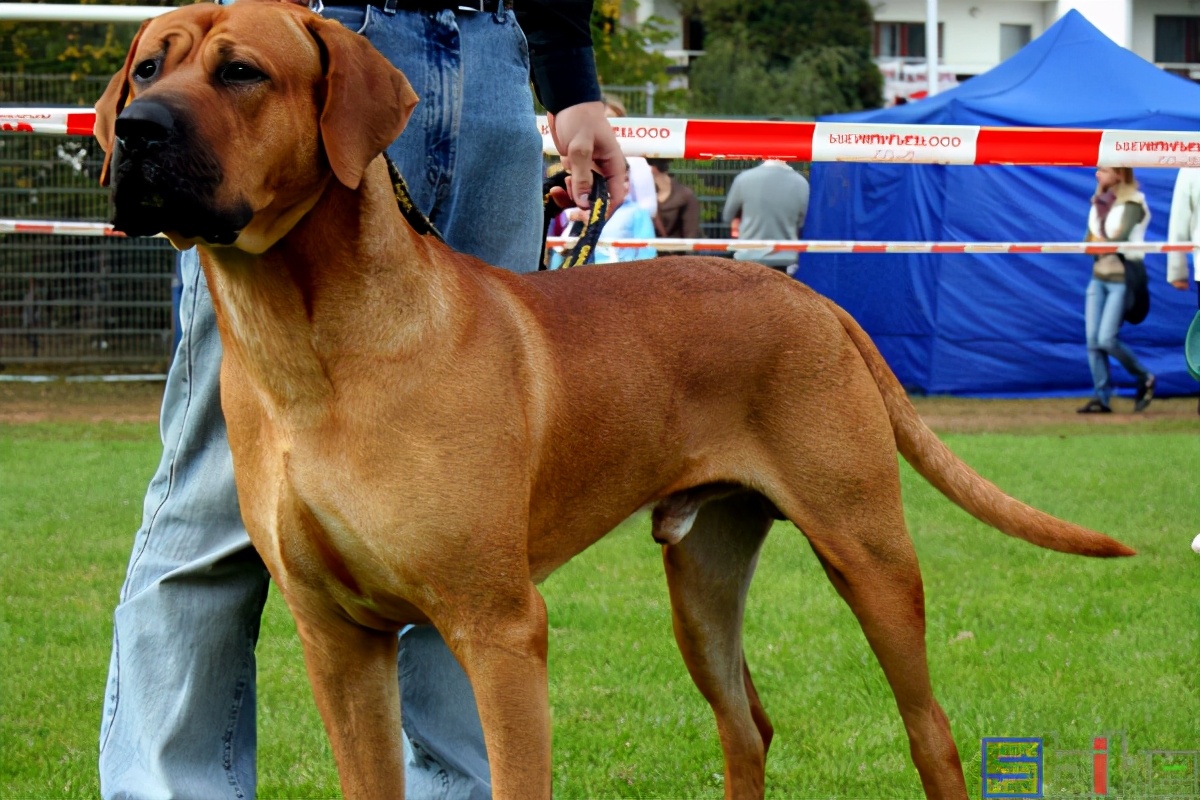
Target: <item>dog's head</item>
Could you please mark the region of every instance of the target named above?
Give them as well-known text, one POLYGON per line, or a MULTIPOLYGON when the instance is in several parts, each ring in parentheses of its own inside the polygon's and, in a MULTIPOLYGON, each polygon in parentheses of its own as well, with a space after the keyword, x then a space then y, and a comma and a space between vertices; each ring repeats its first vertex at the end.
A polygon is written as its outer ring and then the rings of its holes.
POLYGON ((164 232, 178 248, 200 243, 234 246, 259 253, 277 241, 314 204, 331 178, 356 189, 368 164, 400 134, 418 99, 408 83, 364 38, 298 5, 280 0, 241 0, 227 7, 204 3, 178 9, 146 22, 135 37, 123 69, 115 75, 96 106, 95 135, 106 154, 101 183, 111 185, 115 228, 133 236, 164 232))

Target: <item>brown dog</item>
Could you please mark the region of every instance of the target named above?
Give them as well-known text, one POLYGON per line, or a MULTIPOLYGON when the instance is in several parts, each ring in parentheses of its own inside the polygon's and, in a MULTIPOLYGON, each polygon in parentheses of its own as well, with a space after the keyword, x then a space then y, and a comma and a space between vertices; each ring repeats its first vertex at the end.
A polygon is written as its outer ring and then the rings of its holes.
POLYGON ((787 518, 803 531, 835 586, 857 615, 894 691, 927 796, 965 797, 962 769, 946 717, 933 697, 926 664, 922 583, 903 517, 895 450, 967 512, 1011 535, 1063 552, 1100 556, 1132 554, 1120 543, 1021 505, 966 467, 924 425, 867 336, 844 311, 786 276, 752 265, 698 257, 519 276, 489 266, 414 232, 398 211, 381 151, 402 131, 416 98, 407 83, 364 39, 297 6, 244 1, 228 7, 197 4, 144 24, 125 64, 98 104, 97 136, 108 155, 117 225, 133 235, 164 231, 178 248, 199 245, 224 344, 222 395, 246 528, 296 618, 311 681, 348 797, 399 796, 403 790, 395 633, 406 623, 434 623, 471 679, 481 715, 497 798, 547 798, 551 783, 546 611, 536 584, 634 512, 650 505, 669 583, 676 637, 692 677, 714 710, 724 755, 726 797, 761 797, 771 728, 741 651, 742 611, 758 552, 774 517, 787 518))

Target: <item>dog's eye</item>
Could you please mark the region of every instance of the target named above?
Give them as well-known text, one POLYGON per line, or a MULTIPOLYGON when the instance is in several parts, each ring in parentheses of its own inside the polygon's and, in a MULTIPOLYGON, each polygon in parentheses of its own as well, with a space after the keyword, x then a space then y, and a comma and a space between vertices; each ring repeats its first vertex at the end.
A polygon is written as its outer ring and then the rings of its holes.
POLYGON ((232 62, 221 67, 218 74, 221 81, 227 84, 235 84, 240 85, 259 82, 264 80, 268 77, 261 71, 247 64, 240 62, 232 62))
POLYGON ((148 59, 139 63, 134 69, 133 74, 136 79, 144 81, 152 79, 158 73, 158 61, 155 59, 148 59))

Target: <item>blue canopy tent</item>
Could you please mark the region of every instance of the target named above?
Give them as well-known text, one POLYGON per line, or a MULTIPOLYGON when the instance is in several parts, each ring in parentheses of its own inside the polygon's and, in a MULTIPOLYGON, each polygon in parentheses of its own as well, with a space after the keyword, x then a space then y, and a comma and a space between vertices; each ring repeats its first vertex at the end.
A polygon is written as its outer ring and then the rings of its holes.
MULTIPOLYGON (((1085 395, 1091 391, 1084 336, 1084 295, 1091 269, 1090 255, 909 255, 813 254, 802 257, 797 277, 849 310, 872 336, 901 381, 913 393, 998 397, 1085 395)), ((812 194, 805 238, 833 240, 974 241, 1081 241, 1094 184, 1094 169, 814 163, 811 172, 812 194)), ((891 108, 825 118, 831 120, 880 123, 1200 130, 1200 86, 1164 72, 1111 41, 1076 11, 1069 12, 1036 40, 995 68, 933 98, 891 108)), ((1175 290, 1165 282, 1165 255, 1147 257, 1152 300, 1150 316, 1138 326, 1124 325, 1121 335, 1158 379, 1158 394, 1192 394, 1197 390, 1183 359, 1184 334, 1195 311, 1195 294, 1175 290)), ((1176 169, 1143 169, 1136 176, 1148 198, 1152 218, 1147 240, 1164 241, 1176 169)), ((1113 360, 1113 378, 1127 395, 1133 391, 1134 380, 1113 360)))

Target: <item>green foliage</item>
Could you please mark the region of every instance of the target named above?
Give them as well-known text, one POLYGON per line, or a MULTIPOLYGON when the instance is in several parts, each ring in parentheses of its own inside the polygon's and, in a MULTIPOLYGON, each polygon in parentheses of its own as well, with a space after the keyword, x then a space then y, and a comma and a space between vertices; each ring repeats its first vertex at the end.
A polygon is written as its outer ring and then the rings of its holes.
POLYGON ((690 110, 696 113, 731 115, 815 117, 819 115, 857 110, 879 105, 879 72, 871 61, 855 49, 844 46, 813 47, 795 56, 786 67, 770 67, 767 54, 746 47, 733 40, 710 40, 706 47, 706 55, 694 61, 690 73, 690 110))
POLYGON ((651 17, 641 24, 627 22, 634 8, 632 0, 598 2, 593 9, 591 24, 597 71, 602 85, 641 86, 650 81, 660 88, 666 85, 669 59, 650 48, 668 42, 673 35, 668 22, 660 17, 651 17))
MULTIPOLYGON (((129 45, 138 28, 138 23, 100 23, 51 21, 41 22, 0 21, 0 71, 32 74, 111 75, 122 66, 129 45)), ((169 6, 186 4, 181 0, 139 0, 138 6, 169 6)), ((79 5, 130 5, 125 2, 107 2, 103 0, 81 0, 79 5)))
POLYGON ((0 22, 0 71, 23 73, 114 74, 122 65, 128 45, 137 26, 78 22, 7 22, 0 22))
POLYGON ((871 44, 872 13, 866 0, 684 0, 682 8, 703 18, 707 34, 723 39, 742 38, 745 46, 765 56, 768 66, 775 68, 786 67, 796 54, 812 48, 842 46, 869 51, 871 44))
POLYGON ((872 15, 866 0, 685 0, 684 11, 700 16, 706 28, 706 55, 694 61, 688 80, 692 91, 692 112, 737 115, 811 116, 877 107, 882 104, 882 77, 870 57, 872 15))

